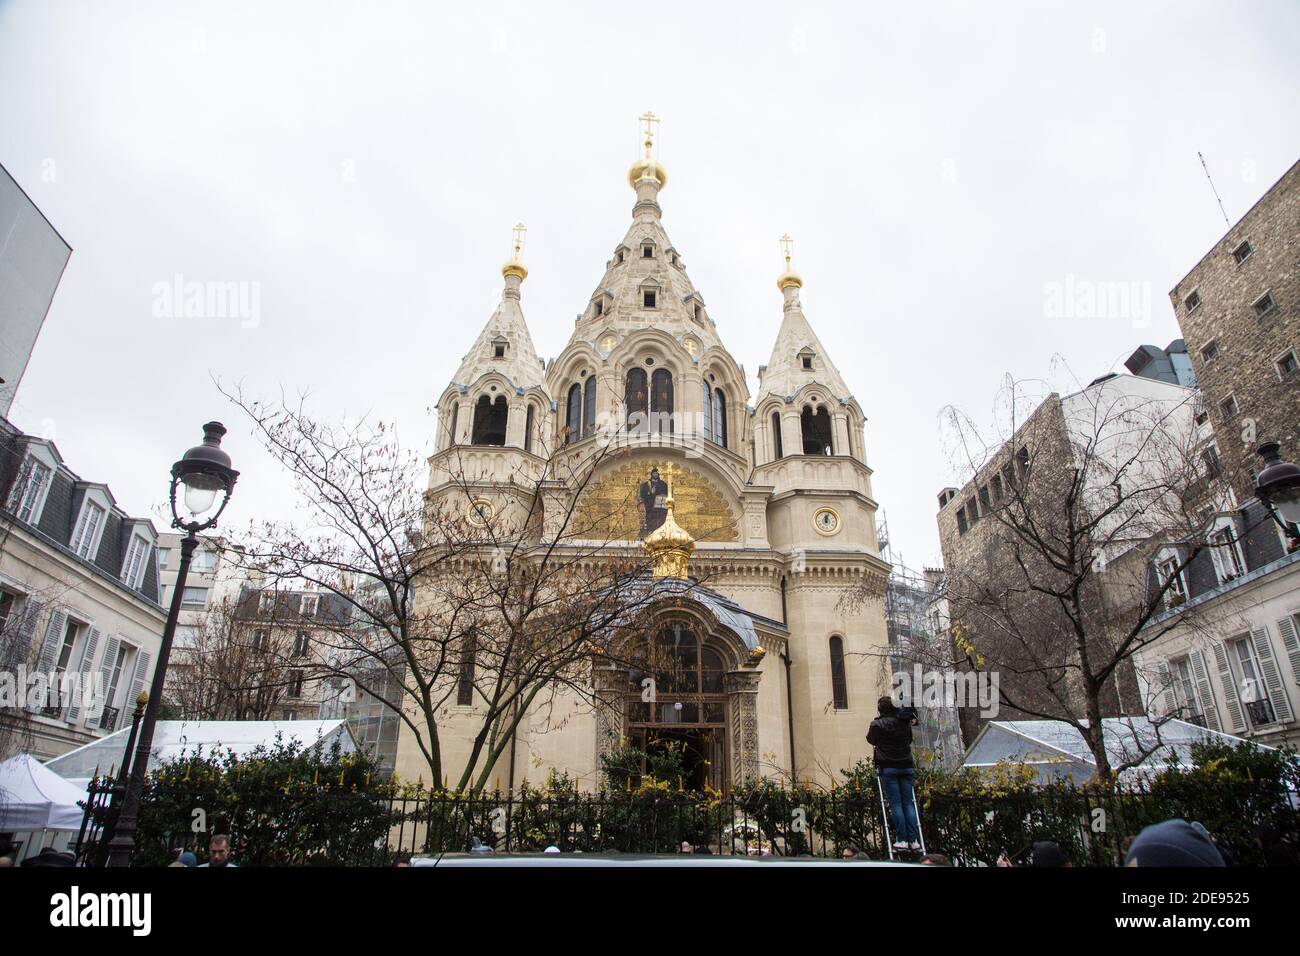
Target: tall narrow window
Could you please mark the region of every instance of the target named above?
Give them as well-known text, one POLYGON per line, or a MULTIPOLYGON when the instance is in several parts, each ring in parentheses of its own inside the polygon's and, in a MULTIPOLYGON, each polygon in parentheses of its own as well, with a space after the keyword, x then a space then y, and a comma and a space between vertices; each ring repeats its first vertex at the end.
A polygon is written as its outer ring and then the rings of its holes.
POLYGON ((625 402, 627 418, 627 428, 629 432, 647 432, 648 393, 646 372, 639 367, 628 371, 625 389, 625 402))
POLYGON ((494 402, 486 395, 482 395, 476 404, 475 408, 471 441, 472 445, 504 446, 505 442, 508 413, 507 401, 504 395, 498 396, 494 402))
POLYGON ((580 383, 574 383, 568 391, 565 439, 566 444, 574 442, 579 439, 581 431, 582 390, 580 383))
POLYGON ((723 391, 719 388, 714 391, 713 410, 713 428, 714 440, 723 447, 727 447, 728 443, 726 412, 726 400, 723 391))
POLYGON ((773 412, 771 416, 771 424, 773 439, 773 459, 776 460, 783 458, 783 451, 781 427, 781 417, 779 412, 773 412))
POLYGON ((456 431, 457 427, 459 408, 459 402, 453 402, 450 413, 450 425, 448 433, 448 445, 454 445, 458 443, 457 435, 456 431))
POLYGON ((23 522, 34 523, 38 520, 40 504, 43 498, 45 489, 51 477, 51 469, 33 457, 29 456, 24 460, 10 495, 8 507, 23 522))
POLYGON ((707 382, 702 383, 702 420, 704 437, 706 441, 712 441, 714 435, 711 390, 707 382))
POLYGON ((670 434, 674 432, 673 418, 674 402, 673 379, 670 371, 660 367, 653 372, 650 409, 651 430, 659 433, 670 434))
POLYGON ((525 451, 531 453, 533 449, 533 439, 535 424, 535 407, 531 402, 527 405, 525 426, 524 445, 525 451))
POLYGON ((123 567, 121 579, 129 588, 136 589, 140 587, 150 546, 146 540, 138 535, 132 535, 131 540, 123 567))
POLYGON ((830 414, 824 404, 814 411, 811 406, 805 406, 801 415, 801 423, 803 455, 834 455, 833 449, 830 414))
POLYGON ((92 501, 88 501, 83 508, 72 541, 72 548, 78 556, 87 559, 92 559, 98 546, 98 533, 105 514, 105 509, 92 501))
POLYGON ((836 710, 843 710, 848 708, 847 683, 842 639, 838 636, 831 636, 829 643, 829 647, 832 679, 833 705, 836 710))
POLYGON ((594 374, 588 377, 584 387, 583 416, 583 436, 589 436, 595 432, 596 422, 596 402, 597 398, 596 383, 596 378, 594 374))
POLYGON ((472 706, 475 675, 476 632, 471 629, 462 637, 458 677, 457 694, 457 706, 472 706))

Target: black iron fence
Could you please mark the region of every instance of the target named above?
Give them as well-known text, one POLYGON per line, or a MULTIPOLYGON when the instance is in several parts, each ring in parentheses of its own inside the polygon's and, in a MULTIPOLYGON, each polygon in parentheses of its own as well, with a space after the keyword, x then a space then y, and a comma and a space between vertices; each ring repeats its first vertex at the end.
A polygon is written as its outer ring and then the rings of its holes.
MULTIPOLYGON (((240 865, 316 865, 383 866, 416 856, 485 849, 513 853, 539 852, 553 846, 566 853, 679 853, 687 843, 695 853, 841 857, 846 851, 882 860, 888 856, 882 800, 874 784, 823 791, 765 786, 724 796, 651 786, 631 792, 595 793, 555 790, 469 796, 380 786, 338 786, 320 779, 233 789, 226 778, 171 780, 153 777, 148 788, 138 833, 137 865, 163 865, 177 848, 191 849, 203 860, 211 833, 229 833, 240 865)), ((1300 819, 1286 790, 1251 780, 1203 786, 1172 795, 1143 788, 1109 791, 1062 785, 983 793, 940 788, 918 789, 919 816, 927 850, 945 853, 956 865, 993 866, 1001 855, 1023 866, 1035 841, 1054 840, 1075 866, 1119 865, 1129 842, 1145 825, 1173 817, 1200 820, 1242 865, 1262 862, 1261 827, 1300 838, 1300 819)), ((92 866, 105 839, 113 780, 92 781, 78 857, 92 866)))

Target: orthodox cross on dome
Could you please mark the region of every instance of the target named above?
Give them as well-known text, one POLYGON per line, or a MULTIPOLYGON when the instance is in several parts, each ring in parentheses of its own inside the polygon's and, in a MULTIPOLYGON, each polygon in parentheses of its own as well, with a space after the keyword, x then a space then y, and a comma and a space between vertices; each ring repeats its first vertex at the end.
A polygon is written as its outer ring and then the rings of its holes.
POLYGON ((784 256, 787 271, 789 271, 792 257, 793 240, 787 232, 782 236, 780 240, 784 256))
POLYGON ((647 111, 638 118, 645 124, 645 155, 647 159, 651 158, 653 146, 654 128, 661 120, 651 111, 647 111))
POLYGON ((675 479, 679 470, 677 466, 671 462, 667 462, 663 467, 662 471, 667 487, 667 497, 670 501, 673 497, 673 490, 675 479))
POLYGON ((513 259, 519 260, 525 235, 527 230, 524 224, 520 222, 513 227, 513 259))

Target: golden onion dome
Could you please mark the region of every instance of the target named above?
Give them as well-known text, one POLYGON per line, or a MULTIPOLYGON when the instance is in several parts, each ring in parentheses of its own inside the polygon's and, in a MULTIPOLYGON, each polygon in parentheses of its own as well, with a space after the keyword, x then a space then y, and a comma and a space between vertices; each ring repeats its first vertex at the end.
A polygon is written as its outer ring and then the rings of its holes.
POLYGON ((527 278, 528 271, 524 264, 517 258, 512 258, 503 265, 501 270, 504 278, 512 275, 517 276, 522 280, 527 278))
POLYGON ((674 500, 670 494, 665 503, 667 513, 662 525, 644 539, 643 547, 653 561, 653 576, 657 578, 664 577, 687 578, 689 571, 689 559, 696 546, 694 538, 674 520, 674 500))
POLYGON ((802 286, 803 282, 802 277, 798 274, 792 271, 786 271, 778 277, 777 284, 779 290, 783 291, 788 287, 792 286, 798 288, 802 286))
POLYGON ((647 157, 639 160, 630 167, 628 174, 628 182, 634 189, 639 180, 647 176, 657 180, 661 188, 666 186, 667 176, 665 167, 656 160, 647 157))

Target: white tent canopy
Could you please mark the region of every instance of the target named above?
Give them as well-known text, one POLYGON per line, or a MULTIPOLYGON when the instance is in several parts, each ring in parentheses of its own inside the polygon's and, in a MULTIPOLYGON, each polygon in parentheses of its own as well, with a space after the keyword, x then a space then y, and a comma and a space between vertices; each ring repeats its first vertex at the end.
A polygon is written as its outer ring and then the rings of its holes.
MULTIPOLYGON (((358 747, 344 719, 326 720, 256 721, 158 721, 155 726, 148 769, 198 752, 223 754, 229 750, 242 757, 260 746, 273 747, 278 736, 285 743, 295 741, 306 747, 319 747, 328 750, 337 740, 343 753, 355 752, 358 747)), ((47 767, 66 780, 84 784, 97 772, 106 773, 122 764, 129 728, 125 728, 49 761, 47 767)))
MULTIPOLYGON (((962 767, 989 768, 1000 762, 1023 763, 1035 769, 1040 783, 1046 784, 1068 779, 1081 784, 1096 774, 1096 763, 1083 737, 1075 727, 1063 721, 1045 720, 994 720, 985 725, 967 751, 962 767)), ((1120 774, 1121 783, 1130 783, 1164 769, 1174 756, 1184 765, 1190 765, 1192 745, 1198 742, 1219 741, 1238 747, 1247 741, 1241 738, 1215 731, 1179 719, 1166 719, 1157 723, 1144 716, 1103 718, 1103 733, 1109 760, 1113 768, 1143 757, 1137 764, 1120 774)))
POLYGON ((29 754, 23 753, 0 763, 0 831, 25 831, 48 830, 78 831, 82 825, 83 811, 76 801, 86 798, 85 791, 53 772, 29 754))

